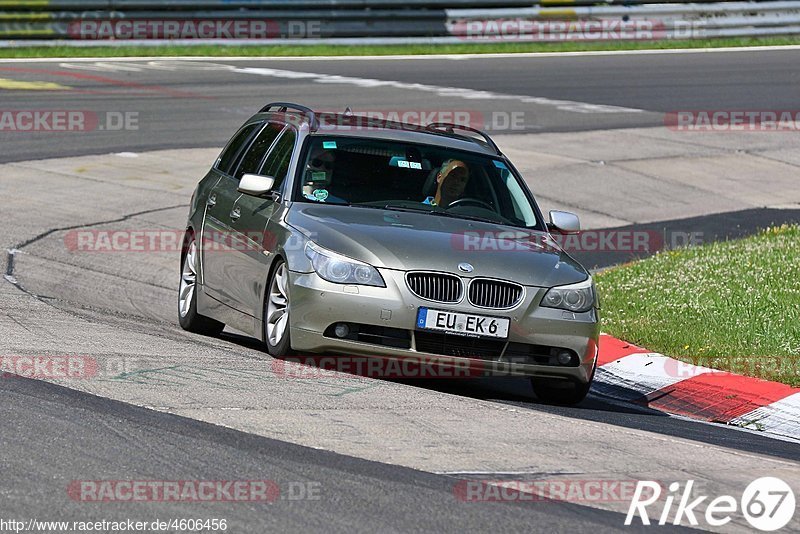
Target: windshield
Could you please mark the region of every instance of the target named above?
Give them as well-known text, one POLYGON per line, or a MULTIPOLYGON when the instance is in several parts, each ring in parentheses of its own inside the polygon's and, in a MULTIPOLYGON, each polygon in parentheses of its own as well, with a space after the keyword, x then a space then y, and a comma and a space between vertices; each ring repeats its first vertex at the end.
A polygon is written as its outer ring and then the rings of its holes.
POLYGON ((423 212, 436 215, 478 220, 529 228, 537 227, 536 212, 521 183, 501 159, 435 146, 360 138, 328 136, 310 137, 305 159, 301 164, 295 196, 295 201, 357 206, 361 207, 423 212))

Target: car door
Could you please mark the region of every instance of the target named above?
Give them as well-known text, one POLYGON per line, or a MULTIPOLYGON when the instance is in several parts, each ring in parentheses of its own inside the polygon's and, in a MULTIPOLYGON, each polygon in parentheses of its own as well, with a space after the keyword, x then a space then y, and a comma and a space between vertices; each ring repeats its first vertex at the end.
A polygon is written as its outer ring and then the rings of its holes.
MULTIPOLYGON (((284 126, 276 123, 255 123, 248 137, 242 139, 237 153, 224 168, 222 177, 209 196, 207 203, 206 217, 202 235, 202 243, 204 267, 204 283, 206 291, 209 295, 226 304, 248 313, 237 305, 241 300, 237 295, 237 286, 238 280, 235 251, 243 246, 236 234, 233 224, 239 216, 234 205, 242 194, 238 192, 238 186, 241 176, 252 168, 257 169, 284 126)), ((245 134, 246 127, 233 139, 232 144, 237 142, 237 136, 245 134)))
MULTIPOLYGON (((269 222, 279 205, 273 196, 262 198, 243 194, 234 203, 233 210, 239 215, 232 224, 238 241, 244 245, 235 251, 237 275, 240 285, 237 291, 237 297, 242 308, 256 317, 260 317, 262 311, 264 287, 267 283, 268 269, 276 249, 282 239, 274 230, 269 228, 269 222)), ((274 192, 281 192, 286 179, 297 137, 293 127, 287 126, 284 130, 258 168, 247 171, 275 178, 274 192)))

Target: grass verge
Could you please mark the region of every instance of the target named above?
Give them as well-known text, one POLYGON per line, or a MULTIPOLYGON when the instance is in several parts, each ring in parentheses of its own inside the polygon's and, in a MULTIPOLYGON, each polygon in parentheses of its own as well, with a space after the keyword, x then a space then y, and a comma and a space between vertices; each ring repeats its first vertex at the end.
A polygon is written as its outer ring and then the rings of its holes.
POLYGON ((601 300, 604 331, 627 341, 690 363, 800 386, 800 226, 783 226, 769 229, 749 238, 663 252, 647 259, 610 269, 595 276, 601 300))
POLYGON ((21 41, 14 45, 0 49, 0 58, 93 57, 175 56, 321 56, 406 55, 551 52, 598 51, 693 48, 771 46, 800 45, 800 36, 760 38, 732 38, 692 40, 572 42, 554 43, 523 43, 517 42, 495 43, 472 43, 445 45, 383 45, 379 46, 357 45, 244 45, 240 46, 210 45, 128 46, 124 45, 112 47, 98 46, 87 47, 65 46, 29 47, 21 41))

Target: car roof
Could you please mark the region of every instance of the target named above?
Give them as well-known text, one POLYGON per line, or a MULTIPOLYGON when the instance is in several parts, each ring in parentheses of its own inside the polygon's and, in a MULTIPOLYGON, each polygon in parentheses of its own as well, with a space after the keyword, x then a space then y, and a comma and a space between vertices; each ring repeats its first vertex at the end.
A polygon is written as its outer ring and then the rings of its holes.
MULTIPOLYGON (((339 115, 329 114, 329 116, 345 119, 341 121, 326 122, 317 128, 312 128, 309 135, 314 136, 332 135, 356 138, 366 138, 390 141, 416 143, 448 148, 496 157, 502 157, 501 153, 488 142, 469 135, 462 135, 453 131, 444 131, 440 129, 430 129, 418 125, 371 119, 365 116, 353 115, 339 115), (355 125, 347 124, 348 120, 355 121, 355 125)), ((288 112, 292 115, 292 121, 287 121, 287 112, 262 112, 253 117, 297 124, 305 123, 310 125, 311 121, 306 115, 288 112)), ((474 129, 485 138, 490 141, 487 135, 474 129)))

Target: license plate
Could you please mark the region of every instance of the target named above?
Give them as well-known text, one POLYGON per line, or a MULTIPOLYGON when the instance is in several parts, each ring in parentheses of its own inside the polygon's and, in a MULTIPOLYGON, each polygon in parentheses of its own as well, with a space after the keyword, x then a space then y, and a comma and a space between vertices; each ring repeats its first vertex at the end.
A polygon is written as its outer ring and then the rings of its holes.
POLYGON ((451 334, 472 337, 508 338, 510 318, 485 316, 448 311, 431 309, 422 307, 418 309, 417 328, 445 332, 451 334))

